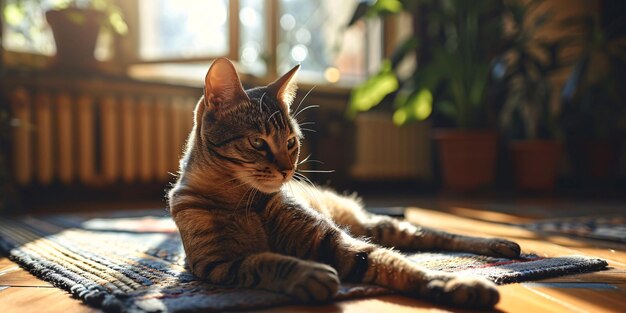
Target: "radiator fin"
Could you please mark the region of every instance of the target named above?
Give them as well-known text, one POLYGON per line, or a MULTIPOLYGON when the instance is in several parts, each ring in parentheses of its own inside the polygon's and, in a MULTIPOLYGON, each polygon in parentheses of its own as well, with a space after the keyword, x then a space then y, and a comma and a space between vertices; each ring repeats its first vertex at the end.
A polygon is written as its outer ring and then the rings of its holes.
POLYGON ((57 183, 69 185, 77 183, 98 186, 123 182, 128 183, 165 182, 173 180, 171 173, 176 173, 185 141, 193 125, 193 111, 197 98, 178 94, 138 94, 130 92, 107 93, 99 95, 95 93, 81 92, 37 90, 32 92, 25 88, 15 88, 10 95, 11 109, 13 113, 12 154, 13 174, 18 185, 46 185, 57 183))

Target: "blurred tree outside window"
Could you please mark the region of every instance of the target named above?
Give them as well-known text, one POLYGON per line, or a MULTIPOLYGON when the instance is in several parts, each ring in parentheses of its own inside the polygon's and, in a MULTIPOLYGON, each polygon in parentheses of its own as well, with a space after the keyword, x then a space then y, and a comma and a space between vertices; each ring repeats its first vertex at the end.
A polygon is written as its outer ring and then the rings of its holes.
POLYGON ((266 1, 258 0, 239 0, 239 4, 240 8, 239 13, 240 35, 239 59, 242 65, 252 74, 259 76, 264 76, 267 74, 268 46, 268 42, 269 37, 267 34, 266 27, 268 24, 266 19, 269 13, 266 5, 266 1))
POLYGON ((303 76, 311 80, 335 82, 340 80, 349 81, 360 81, 366 77, 370 69, 377 69, 380 63, 382 47, 381 26, 379 21, 359 23, 353 27, 345 28, 352 16, 358 1, 352 0, 337 1, 333 0, 280 0, 280 6, 281 10, 279 20, 279 43, 276 50, 278 63, 278 72, 286 72, 295 63, 302 63, 303 76))
POLYGON ((149 60, 185 58, 204 56, 209 57, 226 55, 228 51, 229 40, 228 31, 228 4, 226 0, 199 1, 195 0, 139 0, 139 57, 143 60, 149 60))
POLYGON ((55 48, 53 36, 45 18, 45 11, 53 7, 59 0, 39 0, 35 1, 19 0, 4 0, 5 6, 3 12, 3 47, 7 50, 46 55, 50 56, 55 54, 55 48))
MULTIPOLYGON (((351 27, 346 27, 359 0, 216 0, 203 1, 193 0, 124 0, 125 6, 136 5, 136 16, 127 16, 126 19, 135 21, 136 55, 124 59, 150 63, 210 60, 221 55, 235 58, 247 73, 259 77, 270 77, 285 72, 297 63, 302 64, 301 80, 316 83, 352 83, 361 81, 380 67, 382 55, 382 22, 375 20, 361 21, 351 27), (232 18, 238 18, 238 35, 233 33, 236 29, 230 29, 232 18), (238 14, 232 14, 233 8, 238 8, 238 14), (236 40, 237 44, 233 45, 232 40, 236 40), (237 1, 234 7, 232 1, 237 1), (275 69, 268 68, 275 65, 275 69)), ((45 19, 45 11, 66 0, 5 0, 3 45, 6 50, 52 56, 55 52, 54 39, 45 19)))

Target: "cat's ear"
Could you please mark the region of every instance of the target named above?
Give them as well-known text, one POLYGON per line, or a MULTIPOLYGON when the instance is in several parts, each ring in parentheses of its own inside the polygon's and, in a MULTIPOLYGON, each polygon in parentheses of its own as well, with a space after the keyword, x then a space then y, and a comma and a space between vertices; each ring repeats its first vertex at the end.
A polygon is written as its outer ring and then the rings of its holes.
POLYGON ((289 111, 289 108, 293 101, 296 95, 297 88, 295 76, 301 66, 298 64, 288 72, 268 86, 269 90, 273 92, 275 97, 285 106, 287 111, 289 111))
POLYGON ((213 63, 207 73, 205 80, 204 94, 205 102, 209 109, 224 110, 243 101, 248 99, 235 68, 233 64, 226 58, 218 58, 213 63))

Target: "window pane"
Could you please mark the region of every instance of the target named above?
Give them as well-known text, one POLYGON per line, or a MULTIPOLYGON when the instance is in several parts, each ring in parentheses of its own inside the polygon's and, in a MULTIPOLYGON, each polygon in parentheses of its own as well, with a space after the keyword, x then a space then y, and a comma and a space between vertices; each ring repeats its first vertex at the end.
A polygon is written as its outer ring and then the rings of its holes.
POLYGON ((380 27, 372 27, 371 23, 360 22, 346 30, 346 26, 352 15, 357 4, 358 0, 319 0, 315 1, 305 0, 280 0, 279 43, 277 50, 279 73, 284 72, 296 63, 302 63, 302 76, 306 79, 332 82, 343 81, 355 81, 364 79, 368 71, 368 64, 367 59, 373 59, 370 54, 380 55, 380 27), (379 40, 374 45, 371 40, 379 40))
POLYGON ((245 67, 246 71, 251 74, 258 76, 264 76, 267 72, 266 59, 267 61, 267 40, 266 19, 267 13, 265 5, 266 1, 260 0, 239 0, 240 5, 239 20, 241 29, 239 55, 241 65, 245 67))
POLYGON ((228 28, 228 0, 199 1, 195 0, 139 0, 140 38, 140 58, 148 60, 171 58, 177 58, 226 55, 229 49, 228 28))
POLYGON ((51 8, 54 0, 35 1, 6 0, 3 15, 3 38, 2 43, 5 49, 14 51, 27 52, 48 55, 53 55, 55 52, 54 40, 50 29, 45 19, 45 13, 46 9, 51 8))

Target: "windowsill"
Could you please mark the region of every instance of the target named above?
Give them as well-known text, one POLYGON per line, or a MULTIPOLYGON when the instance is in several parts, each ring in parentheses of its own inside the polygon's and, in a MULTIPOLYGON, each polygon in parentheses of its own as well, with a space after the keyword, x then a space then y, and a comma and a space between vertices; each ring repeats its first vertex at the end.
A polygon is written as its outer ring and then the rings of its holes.
POLYGON ((210 64, 210 62, 200 64, 173 63, 159 64, 142 64, 130 65, 127 70, 127 75, 134 79, 145 81, 164 83, 197 87, 202 86, 206 70, 210 64))
MULTIPOLYGON (((129 66, 127 70, 128 76, 134 79, 144 81, 163 83, 196 87, 203 86, 206 73, 212 62, 201 62, 199 63, 171 63, 149 64, 137 64, 129 66)), ((333 84, 326 82, 312 79, 312 75, 302 72, 298 84, 301 90, 308 90, 314 87, 317 92, 346 95, 350 93, 356 82, 341 81, 333 84)), ((256 86, 265 85, 271 82, 267 79, 250 75, 240 71, 240 75, 243 82, 246 85, 256 86)))
MULTIPOLYGON (((206 73, 212 62, 208 60, 191 63, 157 63, 128 65, 125 70, 122 65, 105 62, 101 63, 101 69, 89 72, 91 76, 102 74, 106 76, 125 77, 144 82, 157 83, 186 87, 199 88, 203 86, 206 73)), ((349 97, 351 90, 358 82, 351 80, 343 80, 336 83, 330 83, 321 79, 319 73, 301 71, 298 75, 298 88, 305 93, 314 88, 313 94, 344 98, 349 97)), ((60 75, 68 75, 70 74, 51 69, 52 58, 47 56, 9 51, 5 50, 3 54, 7 68, 19 71, 28 70, 46 72, 56 72, 60 75)), ((272 82, 269 78, 254 76, 239 70, 241 78, 245 86, 262 86, 272 82)))

